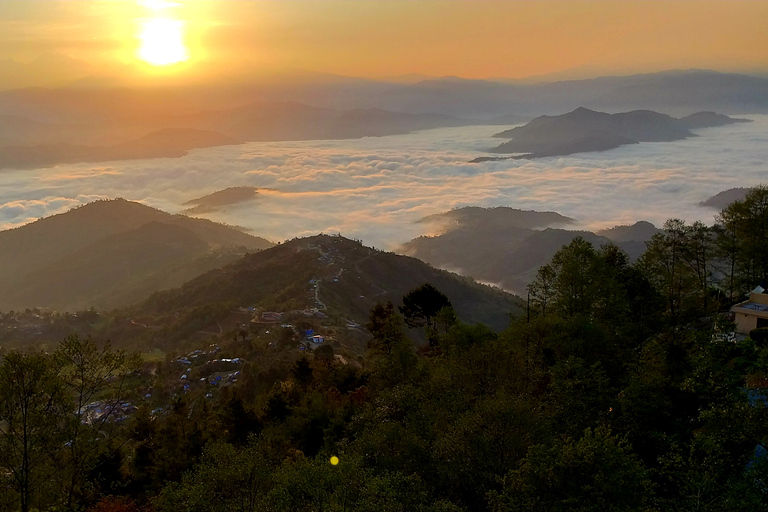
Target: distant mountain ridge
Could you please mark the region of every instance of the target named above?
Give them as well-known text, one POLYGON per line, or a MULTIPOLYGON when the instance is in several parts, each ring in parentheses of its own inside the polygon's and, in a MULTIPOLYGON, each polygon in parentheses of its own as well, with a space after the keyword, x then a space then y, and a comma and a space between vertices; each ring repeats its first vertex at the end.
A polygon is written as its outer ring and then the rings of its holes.
POLYGON ((236 140, 216 132, 203 130, 166 128, 130 141, 109 146, 87 146, 62 143, 45 145, 0 147, 0 169, 8 168, 17 169, 30 169, 53 166, 58 164, 153 158, 174 158, 184 156, 192 149, 216 146, 239 144, 236 140))
POLYGON ((652 110, 665 112, 677 116, 686 116, 698 111, 713 110, 729 114, 768 113, 768 77, 694 69, 689 69, 623 76, 606 76, 595 78, 534 83, 446 78, 425 80, 416 84, 394 88, 369 97, 370 104, 385 109, 408 112, 434 112, 469 118, 491 119, 506 112, 529 117, 572 110, 580 106, 610 112, 638 110, 652 110))
POLYGON ((694 136, 691 129, 750 121, 730 117, 710 112, 702 112, 679 119, 660 113, 644 110, 613 114, 594 111, 580 106, 574 111, 558 116, 540 116, 523 126, 517 127, 498 133, 493 137, 511 139, 490 151, 494 153, 521 153, 523 158, 534 158, 613 149, 622 145, 644 142, 666 142, 679 140, 694 136))
POLYGON ((232 261, 249 251, 256 251, 273 246, 271 242, 245 233, 235 228, 205 220, 173 215, 132 201, 117 199, 96 202, 16 228, 0 232, 0 311, 38 306, 62 310, 84 309, 89 307, 110 308, 132 303, 159 289, 176 286, 209 269, 232 261))
MULTIPOLYGON (((192 148, 235 143, 231 142, 357 138, 398 134, 429 128, 483 124, 520 123, 536 116, 573 110, 580 106, 604 111, 655 110, 683 117, 704 109, 733 114, 768 113, 768 77, 701 70, 673 70, 656 73, 540 83, 504 80, 470 80, 454 77, 430 78, 414 83, 398 83, 307 73, 263 83, 145 89, 121 87, 93 87, 29 88, 0 91, 0 168, 29 168, 42 160, 42 165, 80 161, 101 161, 122 158, 121 151, 127 152, 126 158, 154 158, 158 149, 148 150, 141 138, 165 129, 206 131, 210 140, 189 141, 184 147, 158 156, 177 156, 192 148), (131 142, 134 147, 103 149, 131 142)), ((595 149, 605 149, 625 141, 604 139, 590 143, 595 149)))
POLYGON ((438 114, 414 114, 391 112, 378 109, 339 110, 314 107, 293 102, 271 103, 259 102, 225 110, 205 111, 192 114, 110 119, 77 125, 34 122, 20 116, 5 116, 6 121, 12 125, 18 125, 18 131, 11 126, 0 130, 0 169, 8 168, 23 169, 52 166, 56 164, 183 156, 192 149, 259 141, 331 139, 348 139, 399 134, 430 128, 467 125, 472 122, 438 114), (48 143, 41 145, 38 136, 39 132, 48 143), (3 134, 11 143, 3 143, 3 134), (89 146, 79 142, 88 140, 89 146), (95 140, 102 145, 91 145, 95 140))

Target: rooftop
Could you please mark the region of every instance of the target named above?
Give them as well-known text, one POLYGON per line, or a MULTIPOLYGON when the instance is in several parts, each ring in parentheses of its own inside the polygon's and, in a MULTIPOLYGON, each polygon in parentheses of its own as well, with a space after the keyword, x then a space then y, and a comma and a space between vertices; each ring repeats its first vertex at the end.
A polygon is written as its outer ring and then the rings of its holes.
POLYGON ((758 303, 754 302, 747 302, 733 306, 740 308, 763 312, 768 312, 768 305, 758 303))

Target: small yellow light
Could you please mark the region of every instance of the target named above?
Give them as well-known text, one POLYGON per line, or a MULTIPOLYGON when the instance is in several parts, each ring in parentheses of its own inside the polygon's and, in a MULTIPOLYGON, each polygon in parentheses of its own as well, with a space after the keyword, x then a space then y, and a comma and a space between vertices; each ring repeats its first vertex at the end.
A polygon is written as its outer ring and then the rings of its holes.
POLYGON ((339 458, 336 456, 332 456, 330 459, 330 463, 335 466, 339 464, 339 458))

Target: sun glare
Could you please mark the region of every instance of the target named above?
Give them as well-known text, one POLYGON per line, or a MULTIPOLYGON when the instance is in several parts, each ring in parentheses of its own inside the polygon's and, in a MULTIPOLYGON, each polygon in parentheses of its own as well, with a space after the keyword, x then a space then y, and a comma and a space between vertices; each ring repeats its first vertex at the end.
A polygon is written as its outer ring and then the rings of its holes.
POLYGON ((141 32, 139 36, 141 43, 138 53, 140 59, 154 66, 166 66, 185 61, 190 57, 184 42, 184 22, 165 18, 153 18, 147 20, 143 23, 141 32))

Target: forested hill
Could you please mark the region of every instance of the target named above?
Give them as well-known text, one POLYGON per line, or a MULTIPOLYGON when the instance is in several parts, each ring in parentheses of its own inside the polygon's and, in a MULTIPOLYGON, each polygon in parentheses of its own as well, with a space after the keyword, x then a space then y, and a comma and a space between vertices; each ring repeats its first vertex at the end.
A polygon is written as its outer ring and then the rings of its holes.
POLYGON ((108 308, 127 305, 144 298, 155 290, 178 285, 210 269, 230 262, 249 251, 257 251, 274 245, 265 239, 249 235, 238 229, 206 220, 174 215, 131 201, 117 199, 108 201, 99 201, 13 229, 0 232, 0 311, 33 307, 44 307, 72 311, 91 307, 108 308))
MULTIPOLYGON (((437 269, 417 259, 377 250, 340 236, 319 235, 314 237, 295 239, 258 253, 250 254, 227 266, 209 271, 178 288, 156 293, 130 310, 130 315, 150 318, 163 329, 143 334, 149 343, 154 337, 163 342, 174 339, 181 340, 210 325, 215 325, 235 308, 255 308, 259 311, 289 312, 316 311, 322 316, 343 324, 349 321, 362 325, 366 323, 372 307, 378 303, 392 302, 401 305, 403 295, 427 282, 431 283, 449 297, 459 318, 468 323, 483 323, 499 331, 508 325, 511 314, 520 315, 522 302, 518 297, 446 271, 437 269)), ((128 335, 115 333, 122 340, 128 335)))

